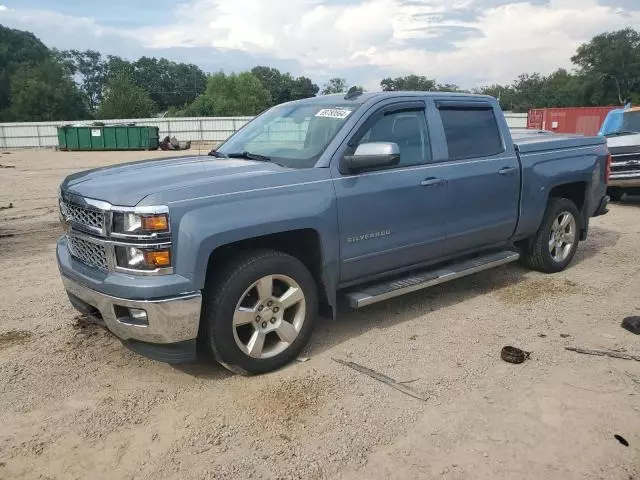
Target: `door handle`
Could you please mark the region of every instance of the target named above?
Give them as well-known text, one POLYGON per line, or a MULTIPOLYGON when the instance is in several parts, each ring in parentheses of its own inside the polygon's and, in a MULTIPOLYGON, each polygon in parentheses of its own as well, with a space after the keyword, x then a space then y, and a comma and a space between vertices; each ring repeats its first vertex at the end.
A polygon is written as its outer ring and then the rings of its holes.
POLYGON ((505 167, 501 169, 500 169, 498 173, 501 175, 510 175, 516 172, 519 169, 516 167, 505 167))
POLYGON ((431 186, 438 186, 444 183, 445 181, 444 179, 440 178, 433 177, 429 177, 424 180, 419 184, 422 186, 426 186, 424 187, 431 186))

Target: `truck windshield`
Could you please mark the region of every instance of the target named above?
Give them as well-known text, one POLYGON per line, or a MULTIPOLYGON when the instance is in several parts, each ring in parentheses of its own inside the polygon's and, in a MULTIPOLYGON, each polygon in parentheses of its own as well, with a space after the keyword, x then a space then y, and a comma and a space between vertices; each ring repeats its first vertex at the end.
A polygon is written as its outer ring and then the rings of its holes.
POLYGON ((275 107, 262 114, 232 136, 214 152, 216 157, 236 157, 271 161, 287 167, 298 168, 312 168, 324 150, 348 118, 360 106, 353 103, 320 105, 314 102, 309 104, 301 103, 287 104, 275 107))
POLYGON ((602 126, 600 134, 606 136, 613 136, 640 133, 640 109, 635 108, 630 110, 614 110, 609 113, 602 126))

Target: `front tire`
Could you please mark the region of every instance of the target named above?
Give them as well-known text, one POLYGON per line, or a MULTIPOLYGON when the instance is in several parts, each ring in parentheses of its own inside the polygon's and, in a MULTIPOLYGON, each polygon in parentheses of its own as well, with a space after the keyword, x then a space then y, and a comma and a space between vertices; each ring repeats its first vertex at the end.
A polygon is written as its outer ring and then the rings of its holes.
POLYGON ((621 201, 623 196, 624 196, 624 190, 620 188, 616 187, 612 187, 607 190, 607 194, 609 195, 611 203, 612 202, 619 202, 621 201))
POLYGON ((318 308, 317 288, 313 277, 303 263, 291 256, 271 249, 240 254, 230 264, 206 283, 202 322, 203 327, 201 340, 217 361, 234 372, 246 375, 265 373, 282 367, 295 359, 310 339, 317 316, 318 308))
POLYGON ((576 252, 579 240, 580 225, 580 213, 573 202, 565 198, 551 198, 549 202, 539 229, 536 233, 525 245, 522 258, 526 265, 533 269, 546 273, 554 273, 564 270, 571 262, 576 252))

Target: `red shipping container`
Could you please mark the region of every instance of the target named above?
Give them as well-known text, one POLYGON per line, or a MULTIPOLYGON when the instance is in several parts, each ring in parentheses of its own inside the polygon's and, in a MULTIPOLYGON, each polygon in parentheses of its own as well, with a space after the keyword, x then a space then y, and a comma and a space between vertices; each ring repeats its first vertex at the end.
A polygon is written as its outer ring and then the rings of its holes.
POLYGON ((611 109, 623 108, 619 106, 608 106, 604 107, 581 107, 553 108, 531 109, 528 113, 527 128, 546 130, 557 133, 580 134, 588 136, 598 135, 597 134, 606 116, 611 109))

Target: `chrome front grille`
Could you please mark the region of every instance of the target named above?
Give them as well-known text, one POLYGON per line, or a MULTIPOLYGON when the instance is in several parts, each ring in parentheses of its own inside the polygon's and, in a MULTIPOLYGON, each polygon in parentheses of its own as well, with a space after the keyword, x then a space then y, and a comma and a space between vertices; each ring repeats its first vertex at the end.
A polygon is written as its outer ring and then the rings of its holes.
POLYGON ((84 207, 65 201, 60 201, 60 208, 62 215, 66 221, 76 225, 77 226, 95 233, 104 233, 105 225, 105 212, 100 210, 84 207))
POLYGON ((632 153, 612 155, 611 172, 611 178, 639 177, 640 175, 640 152, 632 153))
POLYGON ((69 252, 74 257, 84 263, 92 267, 105 271, 109 270, 107 249, 106 245, 93 242, 78 237, 71 234, 67 236, 69 252))

